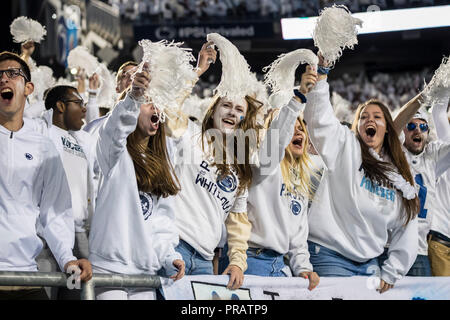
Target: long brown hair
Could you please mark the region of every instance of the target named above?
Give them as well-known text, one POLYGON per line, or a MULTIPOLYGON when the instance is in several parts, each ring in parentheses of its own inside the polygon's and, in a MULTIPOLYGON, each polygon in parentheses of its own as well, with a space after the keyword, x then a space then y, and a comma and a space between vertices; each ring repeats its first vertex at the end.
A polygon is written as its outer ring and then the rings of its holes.
MULTIPOLYGON (((250 164, 250 157, 252 152, 255 151, 259 143, 259 132, 263 127, 257 123, 257 113, 261 110, 263 103, 246 94, 245 99, 248 105, 246 116, 244 118, 235 129, 241 129, 244 133, 251 129, 255 129, 255 140, 257 145, 253 146, 249 145, 249 139, 245 138, 245 164, 238 164, 237 155, 238 138, 233 134, 234 144, 234 153, 233 157, 234 161, 231 165, 226 163, 215 163, 218 169, 220 178, 230 173, 231 166, 235 170, 239 178, 238 194, 249 188, 252 182, 252 172, 250 164)), ((206 114, 202 123, 202 148, 204 151, 204 137, 206 132, 214 127, 213 118, 214 113, 221 100, 221 96, 217 96, 213 101, 206 114)), ((224 133, 223 138, 223 146, 222 150, 223 159, 227 159, 226 156, 226 136, 224 133)))
MULTIPOLYGON (((400 175, 413 186, 414 182, 408 162, 402 149, 400 141, 396 133, 391 115, 387 106, 377 99, 371 99, 358 106, 352 126, 352 130, 356 135, 360 143, 362 159, 362 167, 366 176, 370 179, 381 184, 391 184, 387 176, 387 172, 395 170, 392 165, 396 167, 400 175), (371 104, 379 106, 383 113, 386 121, 386 134, 383 141, 383 150, 388 155, 393 164, 386 162, 382 162, 376 159, 370 154, 369 149, 359 134, 358 127, 358 123, 362 109, 371 104)), ((405 220, 405 225, 415 217, 419 211, 420 207, 420 203, 417 196, 411 200, 402 197, 403 204, 406 213, 405 220)))
POLYGON ((141 191, 152 193, 158 197, 166 197, 177 194, 180 190, 180 185, 171 163, 167 152, 166 143, 165 128, 164 123, 160 123, 157 131, 154 136, 150 136, 147 144, 142 144, 138 142, 136 130, 127 137, 127 149, 133 161, 138 188, 141 191))

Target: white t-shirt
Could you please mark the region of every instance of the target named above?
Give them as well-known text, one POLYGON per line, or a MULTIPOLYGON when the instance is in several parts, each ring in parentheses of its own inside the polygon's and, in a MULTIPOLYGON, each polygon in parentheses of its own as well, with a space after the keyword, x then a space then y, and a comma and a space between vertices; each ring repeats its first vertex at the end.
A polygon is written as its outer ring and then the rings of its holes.
POLYGON ((85 231, 84 225, 88 216, 88 162, 85 154, 81 146, 74 136, 67 131, 54 125, 49 128, 49 135, 60 154, 71 192, 72 200, 72 207, 75 223, 75 232, 81 232, 85 231))

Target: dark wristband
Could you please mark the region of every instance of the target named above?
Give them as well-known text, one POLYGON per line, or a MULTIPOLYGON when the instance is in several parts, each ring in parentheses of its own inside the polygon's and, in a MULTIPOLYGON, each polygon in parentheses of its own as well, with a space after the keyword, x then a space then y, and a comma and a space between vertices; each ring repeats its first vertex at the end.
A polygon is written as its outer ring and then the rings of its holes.
POLYGON ((307 101, 306 97, 297 89, 292 90, 294 91, 294 95, 300 99, 301 99, 302 103, 306 103, 307 101))

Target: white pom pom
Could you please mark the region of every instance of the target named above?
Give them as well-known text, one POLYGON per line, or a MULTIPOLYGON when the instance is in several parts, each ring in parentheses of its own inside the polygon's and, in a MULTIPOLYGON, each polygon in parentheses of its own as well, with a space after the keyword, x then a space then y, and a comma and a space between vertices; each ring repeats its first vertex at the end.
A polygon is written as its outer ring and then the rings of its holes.
POLYGON ((317 71, 318 58, 310 49, 298 49, 297 50, 281 55, 270 65, 262 69, 265 73, 265 84, 271 88, 273 93, 269 99, 272 107, 280 108, 286 105, 292 97, 295 83, 295 71, 300 64, 306 63, 311 66, 317 71))
MULTIPOLYGON (((402 192, 402 196, 408 200, 410 200, 414 199, 417 195, 417 191, 414 186, 404 179, 403 176, 396 171, 387 171, 386 175, 390 182, 393 184, 396 189, 402 192)), ((369 148, 369 151, 372 156, 376 159, 381 162, 386 162, 373 148, 369 148)))
POLYGON ((322 10, 317 20, 313 35, 314 43, 326 61, 332 66, 342 54, 343 49, 348 48, 352 49, 358 43, 357 38, 357 31, 356 26, 362 26, 362 20, 352 17, 346 6, 342 5, 332 5, 334 6, 322 10))
POLYGON ((87 76, 90 77, 98 71, 99 65, 98 59, 94 56, 90 54, 87 48, 82 46, 77 46, 69 52, 67 59, 69 69, 76 68, 83 68, 85 71, 87 76))
POLYGON ((44 37, 47 33, 46 29, 38 22, 26 17, 22 16, 17 18, 11 23, 10 27, 10 31, 13 36, 13 41, 17 43, 23 43, 30 40, 39 43, 44 39, 44 37))
POLYGON ((190 117, 194 117, 195 118, 200 122, 202 122, 210 104, 212 103, 213 97, 210 97, 202 99, 196 95, 192 95, 184 101, 182 108, 183 113, 190 117))
POLYGON ((211 33, 207 35, 207 41, 212 41, 217 46, 219 53, 219 58, 222 64, 222 73, 220 83, 215 89, 215 93, 221 97, 226 97, 230 100, 237 100, 241 99, 247 95, 255 97, 257 92, 261 91, 261 87, 254 74, 250 71, 250 67, 244 57, 240 53, 236 46, 229 41, 229 40, 217 33, 211 33))
POLYGON ((440 100, 445 98, 450 95, 450 68, 449 57, 444 57, 441 64, 434 74, 432 79, 426 87, 423 92, 424 102, 423 100, 423 105, 432 105, 440 100))
POLYGON ((146 93, 151 99, 154 104, 160 111, 164 115, 171 116, 173 112, 177 113, 178 109, 182 107, 178 105, 177 99, 192 89, 192 83, 197 79, 197 75, 191 63, 196 60, 188 48, 181 48, 182 43, 168 42, 166 39, 158 42, 152 42, 149 40, 141 40, 139 43, 143 50, 143 56, 142 61, 138 67, 137 72, 141 72, 145 63, 148 63, 150 76, 151 78, 148 89, 146 93))
POLYGON ((117 94, 115 90, 115 76, 110 72, 105 64, 101 63, 99 66, 99 70, 98 74, 101 82, 97 96, 97 100, 96 101, 98 106, 111 109, 115 104, 117 98, 117 94))
POLYGON ((56 81, 53 77, 53 73, 52 69, 46 66, 40 66, 31 71, 31 79, 34 85, 34 92, 30 95, 30 99, 31 103, 33 103, 43 99, 43 93, 49 88, 53 87, 56 81))

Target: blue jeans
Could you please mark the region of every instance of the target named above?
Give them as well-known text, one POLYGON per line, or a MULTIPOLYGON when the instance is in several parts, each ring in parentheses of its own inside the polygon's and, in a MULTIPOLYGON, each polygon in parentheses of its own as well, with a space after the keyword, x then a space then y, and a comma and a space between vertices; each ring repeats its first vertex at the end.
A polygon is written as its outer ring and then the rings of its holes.
POLYGON ((244 274, 249 274, 253 275, 271 277, 286 277, 288 276, 282 269, 287 267, 284 261, 283 255, 269 249, 263 249, 249 248, 247 251, 247 263, 248 267, 244 274))
POLYGON ((417 255, 417 257, 414 263, 407 274, 407 276, 432 277, 431 269, 431 266, 427 255, 417 255))
POLYGON ((213 275, 213 268, 212 261, 204 259, 193 247, 186 242, 180 239, 178 246, 174 249, 180 253, 185 263, 185 275, 202 275, 206 274, 213 275))
POLYGON ((310 254, 310 262, 313 266, 313 270, 320 276, 329 277, 338 277, 361 276, 372 276, 374 273, 379 274, 380 270, 377 257, 364 262, 360 263, 347 258, 335 251, 327 248, 316 243, 308 241, 308 247, 310 254))
MULTIPOLYGON (((250 248, 246 251, 247 255, 247 263, 248 267, 244 274, 272 277, 287 277, 288 275, 281 270, 284 268, 288 268, 284 262, 283 255, 269 249, 264 249, 250 248)), ((222 251, 219 261, 219 274, 221 274, 229 264, 229 260, 227 254, 228 248, 226 244, 222 251)))

